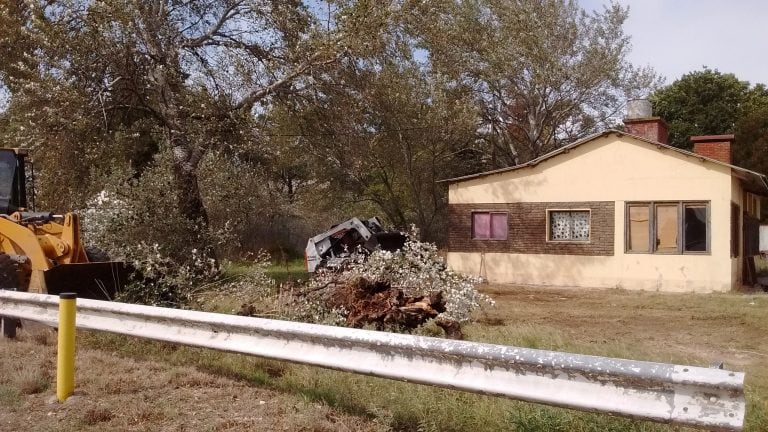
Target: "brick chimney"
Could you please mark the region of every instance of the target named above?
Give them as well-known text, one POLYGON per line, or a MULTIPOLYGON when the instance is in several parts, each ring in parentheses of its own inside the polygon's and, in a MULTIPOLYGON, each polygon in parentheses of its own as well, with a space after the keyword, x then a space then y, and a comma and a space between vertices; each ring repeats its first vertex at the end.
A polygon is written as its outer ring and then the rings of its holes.
POLYGON ((650 102, 645 99, 635 99, 627 101, 627 116, 623 121, 627 133, 664 144, 668 144, 668 128, 666 122, 660 117, 656 117, 652 116, 652 108, 650 102))
POLYGON ((693 136, 689 138, 693 144, 693 152, 702 156, 724 162, 728 164, 732 164, 732 143, 734 139, 734 135, 708 135, 704 136, 693 136))

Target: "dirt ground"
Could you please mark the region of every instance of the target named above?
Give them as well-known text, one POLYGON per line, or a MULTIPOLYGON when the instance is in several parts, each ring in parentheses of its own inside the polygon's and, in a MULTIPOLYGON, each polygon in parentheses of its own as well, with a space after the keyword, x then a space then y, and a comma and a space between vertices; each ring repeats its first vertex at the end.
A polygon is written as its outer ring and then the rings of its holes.
POLYGON ((710 294, 666 293, 610 289, 600 290, 596 289, 490 286, 483 289, 497 301, 497 306, 481 319, 481 323, 514 328, 522 326, 548 329, 562 336, 568 346, 586 347, 586 353, 622 357, 627 356, 640 360, 686 363, 705 367, 722 362, 725 368, 748 373, 745 382, 762 392, 763 399, 768 400, 768 294, 761 292, 737 294, 710 294))
POLYGON ((606 340, 624 341, 633 344, 641 344, 657 347, 664 347, 663 351, 691 352, 703 357, 723 355, 734 364, 745 364, 768 356, 768 293, 741 294, 686 294, 617 290, 550 289, 527 287, 490 287, 486 291, 496 299, 498 307, 492 314, 508 317, 507 321, 513 321, 554 326, 575 340, 596 343, 606 340))
POLYGON ((164 363, 132 360, 109 353, 79 348, 77 354, 77 395, 61 404, 49 401, 55 393, 55 343, 52 331, 37 327, 31 332, 21 332, 18 340, 0 339, 0 431, 281 431, 372 431, 377 429, 370 421, 340 413, 324 405, 308 401, 299 396, 282 394, 252 386, 242 382, 202 372, 190 367, 172 366, 164 363))

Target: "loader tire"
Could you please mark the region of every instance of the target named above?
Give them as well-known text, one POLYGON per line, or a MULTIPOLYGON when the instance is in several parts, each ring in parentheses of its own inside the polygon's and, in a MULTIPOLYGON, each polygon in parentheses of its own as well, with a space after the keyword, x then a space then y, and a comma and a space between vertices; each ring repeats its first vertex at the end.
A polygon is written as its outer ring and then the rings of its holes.
MULTIPOLYGON (((18 290, 19 286, 19 282, 17 268, 18 264, 5 253, 0 253, 0 289, 14 290, 18 290)), ((16 318, 4 317, 0 316, 0 327, 2 327, 2 332, 5 337, 10 339, 15 338, 17 329, 21 326, 21 321, 16 318)))
POLYGON ((94 246, 85 246, 85 252, 89 262, 107 262, 112 261, 110 257, 106 252, 99 248, 94 246))

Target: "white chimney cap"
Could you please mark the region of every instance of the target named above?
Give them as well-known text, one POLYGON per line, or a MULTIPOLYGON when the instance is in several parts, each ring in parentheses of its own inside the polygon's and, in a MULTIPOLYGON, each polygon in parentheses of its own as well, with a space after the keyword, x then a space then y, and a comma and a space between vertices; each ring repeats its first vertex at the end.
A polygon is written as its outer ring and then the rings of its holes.
POLYGON ((652 117, 652 107, 650 102, 646 99, 632 99, 627 101, 627 119, 635 119, 648 118, 652 117))

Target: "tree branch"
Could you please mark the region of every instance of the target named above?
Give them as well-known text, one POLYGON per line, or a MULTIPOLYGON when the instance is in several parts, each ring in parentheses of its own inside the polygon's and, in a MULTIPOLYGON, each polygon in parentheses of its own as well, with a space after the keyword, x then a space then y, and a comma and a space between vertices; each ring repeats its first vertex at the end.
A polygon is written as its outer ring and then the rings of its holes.
POLYGON ((336 61, 335 57, 331 59, 318 62, 314 61, 322 54, 318 52, 313 55, 308 61, 299 65, 289 73, 266 87, 261 88, 252 92, 242 99, 234 108, 236 110, 243 110, 250 111, 257 102, 281 89, 289 84, 298 77, 304 74, 309 69, 314 66, 326 65, 336 61))
POLYGON ((182 48, 196 48, 202 46, 207 41, 217 34, 227 21, 236 16, 241 12, 238 8, 243 2, 243 0, 239 0, 234 2, 226 8, 213 27, 210 28, 208 32, 192 40, 188 40, 182 44, 182 48))

